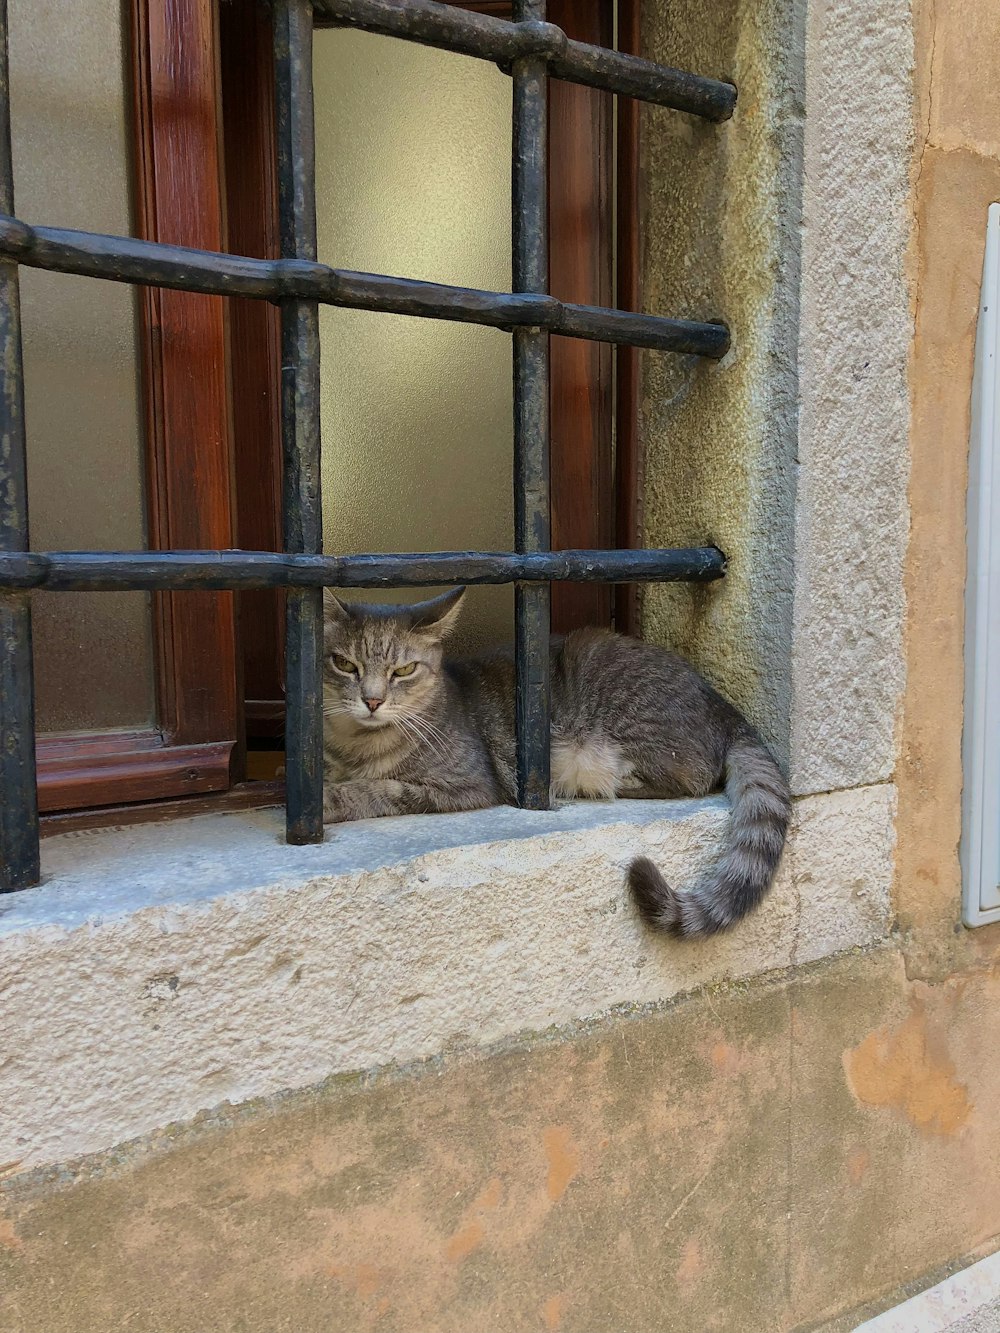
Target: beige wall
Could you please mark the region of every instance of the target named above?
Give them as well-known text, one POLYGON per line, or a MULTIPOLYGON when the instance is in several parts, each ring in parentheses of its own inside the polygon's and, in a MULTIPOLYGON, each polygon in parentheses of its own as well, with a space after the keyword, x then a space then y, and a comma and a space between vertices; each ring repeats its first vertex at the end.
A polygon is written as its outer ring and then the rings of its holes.
POLYGON ((918 42, 914 227, 910 264, 915 286, 911 445, 911 530, 907 582, 908 685, 899 770, 900 840, 897 870, 898 911, 914 973, 937 977, 949 971, 958 957, 975 967, 997 958, 997 928, 954 933, 961 888, 959 863, 966 494, 971 378, 988 203, 1000 200, 1000 20, 995 6, 984 1, 950 7, 923 0, 916 10, 918 42))
POLYGON ((821 963, 808 975, 713 990, 669 1008, 529 1041, 476 1058, 343 1083, 275 1107, 218 1114, 194 1128, 170 1127, 137 1165, 128 1152, 86 1167, 74 1188, 61 1189, 58 1175, 11 1192, 7 1230, 0 1229, 0 1327, 33 1333, 198 1333, 210 1329, 316 1333, 498 1329, 647 1333, 771 1333, 808 1326, 985 1244, 1000 1230, 999 1064, 984 1057, 984 1031, 996 1042, 1000 981, 988 973, 933 986, 909 983, 898 951, 891 947, 821 963))
MULTIPOLYGON (((698 955, 649 949, 575 866, 586 841, 546 838, 544 882, 580 892, 586 931, 565 915, 544 950, 532 953, 548 918, 519 915, 540 890, 536 873, 502 879, 504 853, 485 847, 476 891, 505 893, 487 935, 462 956, 461 889, 429 861, 375 880, 352 861, 344 886, 212 908, 210 932, 176 908, 148 918, 149 962, 173 948, 186 967, 209 958, 189 995, 211 1019, 214 988, 239 971, 266 999, 252 1025, 277 1069, 281 1038, 304 1050, 295 1018, 308 984, 289 958, 262 954, 285 929, 335 932, 344 912, 386 920, 402 901, 416 913, 405 934, 352 935, 350 951, 375 986, 382 949, 394 950, 394 970, 474 976, 478 949, 512 1016, 532 987, 523 964, 569 967, 582 997, 577 1019, 473 1049, 454 1033, 426 1063, 344 1076, 283 1097, 226 1105, 88 1158, 23 1171, 13 1140, 0 1223, 0 1326, 14 1330, 393 1330, 486 1328, 746 1333, 853 1327, 854 1315, 970 1256, 996 1249, 1000 1232, 1000 927, 961 929, 958 860, 966 455, 973 338, 987 201, 1000 197, 1000 16, 993 1, 904 3, 814 0, 799 28, 793 10, 742 9, 724 48, 748 75, 733 141, 757 153, 752 126, 770 97, 788 136, 804 109, 801 275, 802 334, 794 351, 764 322, 752 358, 768 402, 794 382, 796 427, 793 585, 780 584, 778 622, 792 646, 784 724, 802 811, 851 810, 817 856, 794 852, 770 919, 805 941, 816 938, 818 902, 851 902, 873 892, 873 868, 828 893, 858 840, 885 855, 892 836, 864 823, 869 806, 899 798, 891 920, 867 942, 750 971, 736 935, 722 973, 694 976, 698 955), (584 1013, 603 912, 622 959, 614 977, 642 1000, 584 1013), (776 98, 771 55, 754 75, 753 43, 783 40, 799 53, 801 79, 776 98), (447 888, 455 966, 418 927, 447 888), (270 934, 258 928, 266 911, 279 916, 270 934)), ((39 1042, 77 1011, 89 984, 80 951, 77 972, 47 1011, 45 993, 11 982, 11 999, 40 1012, 39 1042)), ((329 1022, 378 1033, 420 1033, 421 990, 401 991, 367 1030, 352 999, 329 1022)), ((159 1079, 180 1047, 167 1033, 137 1080, 123 1061, 107 1088, 106 1117, 159 1079)), ((724 624, 747 637, 761 592, 739 586, 695 644, 711 663, 724 624)), ((151 1030, 182 1019, 185 990, 162 974, 133 999, 151 1030)), ((139 916, 101 928, 81 914, 93 957, 140 928, 139 916)), ((70 928, 38 927, 40 962, 74 948, 70 928)), ((113 971, 115 1012, 127 1018, 139 977, 113 971)), ((631 835, 595 831, 593 861, 619 855, 631 835)), ((747 697, 778 733, 780 716, 745 675, 747 697)), ((757 537, 733 518, 734 551, 754 560, 757 537)), ((684 843, 650 826, 640 831, 685 861, 684 843)), ((50 1075, 72 1118, 72 1088, 50 1061, 50 1075)), ((244 1012, 224 1009, 212 1021, 220 1040, 244 1012)), ((752 253, 765 262, 782 251, 772 230, 752 253)), ((667 633, 672 623, 664 601, 650 621, 667 633)), ((325 1037, 318 1000, 310 1011, 318 1043, 325 1037)), ((759 434, 751 442, 755 468, 766 458, 759 434)), ((733 368, 749 394, 759 378, 733 368)), ((775 273, 760 290, 782 291, 775 273)))

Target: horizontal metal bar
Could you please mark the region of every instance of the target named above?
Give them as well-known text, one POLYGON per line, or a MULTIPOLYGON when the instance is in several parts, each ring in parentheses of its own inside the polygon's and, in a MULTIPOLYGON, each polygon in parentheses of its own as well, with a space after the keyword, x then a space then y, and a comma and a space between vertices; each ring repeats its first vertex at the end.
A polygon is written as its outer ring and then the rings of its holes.
POLYGON ((726 354, 731 342, 725 324, 690 321, 564 303, 551 296, 533 293, 501 293, 421 282, 412 279, 337 270, 316 262, 296 259, 261 260, 116 236, 27 225, 16 218, 0 215, 0 255, 31 267, 110 280, 212 294, 276 300, 299 298, 342 307, 479 324, 507 330, 517 327, 538 327, 554 334, 718 359, 726 354))
POLYGON ((432 0, 408 0, 404 6, 397 0, 312 0, 315 17, 496 62, 505 68, 518 58, 533 56, 544 58, 551 76, 684 111, 712 121, 726 121, 733 113, 738 91, 729 83, 658 65, 648 60, 569 39, 557 25, 531 20, 517 23, 440 4, 432 0))
POLYGON ((515 582, 707 582, 724 576, 726 564, 724 554, 715 547, 645 550, 579 550, 531 553, 443 552, 420 554, 371 554, 344 556, 232 551, 0 553, 0 589, 43 589, 53 591, 100 591, 182 589, 231 589, 323 586, 368 588, 419 587, 446 584, 505 584, 515 582))

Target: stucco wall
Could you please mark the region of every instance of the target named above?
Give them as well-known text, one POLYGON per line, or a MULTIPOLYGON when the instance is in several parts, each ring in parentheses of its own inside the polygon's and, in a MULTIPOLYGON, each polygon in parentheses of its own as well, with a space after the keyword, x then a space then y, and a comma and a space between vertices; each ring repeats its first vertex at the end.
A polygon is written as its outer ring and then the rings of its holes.
POLYGON ((644 204, 643 305, 651 311, 701 319, 725 319, 732 332, 732 349, 722 363, 646 354, 642 362, 640 427, 644 449, 643 532, 647 545, 716 544, 731 558, 725 582, 713 587, 649 586, 640 594, 644 635, 671 645, 692 660, 757 722, 784 762, 790 737, 794 516, 798 398, 797 356, 802 168, 803 52, 795 6, 782 0, 716 5, 698 0, 658 0, 644 6, 644 48, 656 59, 730 80, 740 89, 736 115, 722 126, 700 124, 662 109, 642 108, 640 137, 644 204))
POLYGON ((801 391, 793 646, 792 782, 798 792, 822 791, 892 778, 895 769, 905 667, 902 637, 905 605, 903 575, 909 524, 907 499, 909 403, 908 384, 912 291, 904 263, 911 241, 914 41, 910 0, 815 0, 809 5, 806 32, 806 112, 803 214, 803 275, 799 356, 801 391))
POLYGON ((718 987, 647 1013, 516 1042, 507 1048, 341 1083, 281 1103, 222 1110, 194 1126, 173 1126, 146 1145, 9 1187, 0 1232, 0 1328, 36 1333, 200 1333, 209 1329, 316 1332, 505 1329, 648 1333, 783 1333, 892 1290, 944 1261, 987 1244, 1000 1229, 1000 1065, 983 1054, 998 1037, 999 978, 987 972, 936 987, 909 983, 898 951, 890 946, 749 985, 718 987))
POLYGON ((1000 24, 995 6, 980 1, 951 7, 923 0, 915 7, 920 58, 918 65, 913 239, 910 260, 915 295, 914 308, 911 529, 907 578, 908 688, 899 768, 901 836, 897 867, 897 897, 900 922, 908 932, 911 969, 929 976, 946 975, 954 966, 956 945, 971 966, 994 961, 998 950, 996 928, 955 933, 961 889, 959 861, 963 671, 966 494, 971 378, 988 203, 1000 200, 1000 24))
POLYGON ((646 130, 648 303, 672 313, 726 315, 737 333, 732 359, 713 369, 645 363, 643 394, 651 541, 719 540, 734 561, 724 588, 648 596, 649 631, 688 649, 759 721, 791 763, 799 827, 773 903, 742 933, 695 949, 646 939, 610 879, 633 847, 653 844, 679 875, 705 855, 722 822, 719 807, 519 834, 374 867, 366 834, 310 878, 261 842, 241 886, 179 846, 174 889, 140 913, 123 898, 105 913, 56 884, 26 899, 2 979, 17 1035, 16 1058, 0 1059, 9 1108, 0 1230, 0 1326, 14 1330, 533 1329, 757 1333, 854 1328, 856 1318, 1000 1243, 999 927, 962 931, 958 875, 965 466, 973 337, 986 201, 1000 196, 1000 17, 992 0, 954 6, 833 0, 722 7, 658 0, 646 12, 646 43, 655 55, 740 79, 740 107, 731 127, 646 130), (685 164, 703 208, 686 207, 669 173, 685 164))

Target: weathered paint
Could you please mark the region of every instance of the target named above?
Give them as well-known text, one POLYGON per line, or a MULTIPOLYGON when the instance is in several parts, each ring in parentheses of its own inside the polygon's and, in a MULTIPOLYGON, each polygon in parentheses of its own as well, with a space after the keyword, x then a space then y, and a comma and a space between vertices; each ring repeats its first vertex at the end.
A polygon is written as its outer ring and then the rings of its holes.
POLYGON ((907 566, 907 685, 898 776, 900 787, 899 842, 895 896, 912 972, 931 978, 946 978, 957 966, 991 964, 998 953, 997 927, 964 932, 959 926, 961 887, 958 847, 961 827, 964 589, 966 573, 966 492, 972 370, 988 203, 1000 199, 1000 65, 997 9, 985 0, 955 6, 917 0, 915 11, 918 52, 911 270, 914 295, 910 496, 911 528, 907 566))
POLYGON ((959 1133, 968 1121, 973 1109, 965 1086, 957 1081, 943 1032, 929 1032, 925 1005, 916 998, 910 1015, 900 1024, 872 1032, 856 1047, 845 1053, 845 1069, 852 1092, 866 1106, 892 1108, 919 1129, 928 1133, 949 1136, 959 1133))
POLYGON ((540 1328, 676 1333, 710 1329, 779 1333, 877 1296, 1000 1232, 1000 1065, 981 1054, 1000 1042, 1000 974, 981 973, 942 987, 909 982, 897 948, 889 944, 743 986, 719 987, 652 1011, 370 1079, 347 1080, 252 1111, 231 1110, 41 1179, 23 1176, 6 1188, 0 1266, 0 1327, 21 1330, 296 1330, 540 1328), (958 1133, 935 1133, 894 1107, 866 1104, 844 1067, 844 1054, 895 1040, 892 1078, 914 1092, 924 1080, 937 1098, 941 1068, 963 1092, 969 1110, 958 1133), (905 1039, 915 1012, 935 1051, 929 1062, 924 1040, 905 1039), (711 1055, 722 1046, 739 1053, 719 1064, 711 1055))

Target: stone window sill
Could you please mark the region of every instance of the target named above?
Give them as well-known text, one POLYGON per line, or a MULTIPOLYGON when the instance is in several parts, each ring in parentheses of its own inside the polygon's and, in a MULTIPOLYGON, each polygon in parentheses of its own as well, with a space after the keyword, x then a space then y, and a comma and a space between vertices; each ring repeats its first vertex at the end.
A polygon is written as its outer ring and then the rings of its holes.
POLYGON ((0 1067, 0 1102, 8 1108, 0 1135, 0 1159, 36 1166, 103 1149, 205 1109, 316 1083, 331 1075, 405 1062, 601 1014, 614 1006, 652 1004, 700 985, 799 963, 880 937, 889 921, 893 789, 885 785, 805 799, 797 804, 795 829, 778 882, 763 909, 730 934, 697 944, 654 937, 640 923, 624 889, 624 868, 638 851, 653 856, 678 885, 690 881, 717 846, 727 818, 726 801, 573 803, 543 814, 504 808, 458 815, 399 818, 337 827, 321 847, 285 846, 280 812, 268 810, 58 835, 43 842, 43 885, 0 902, 0 963, 8 1041, 0 1067))

